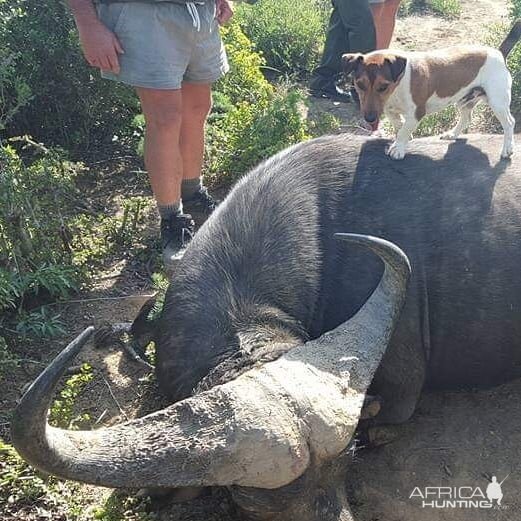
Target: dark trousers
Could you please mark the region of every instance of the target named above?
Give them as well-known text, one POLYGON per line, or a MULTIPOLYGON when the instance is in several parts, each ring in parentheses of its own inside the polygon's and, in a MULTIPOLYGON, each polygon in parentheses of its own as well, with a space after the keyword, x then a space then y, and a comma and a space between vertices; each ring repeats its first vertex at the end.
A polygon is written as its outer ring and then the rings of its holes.
POLYGON ((323 56, 320 64, 314 72, 311 82, 311 88, 320 89, 334 81, 341 71, 341 58, 343 54, 357 52, 366 53, 376 49, 376 34, 372 14, 367 0, 333 0, 333 9, 330 20, 323 56))

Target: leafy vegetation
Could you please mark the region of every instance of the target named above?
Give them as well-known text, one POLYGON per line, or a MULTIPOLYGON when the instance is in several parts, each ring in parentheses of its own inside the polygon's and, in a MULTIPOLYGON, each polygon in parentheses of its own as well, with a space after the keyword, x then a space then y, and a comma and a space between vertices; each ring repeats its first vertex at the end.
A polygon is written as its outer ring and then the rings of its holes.
POLYGON ((46 143, 84 150, 94 144, 112 140, 113 136, 127 135, 130 131, 130 124, 137 109, 137 100, 132 90, 100 78, 98 73, 86 66, 78 45, 78 40, 73 21, 66 3, 55 0, 47 2, 44 9, 38 0, 10 0, 0 2, 0 49, 7 56, 9 67, 0 67, 6 73, 5 92, 18 92, 18 110, 10 110, 12 118, 6 129, 9 135, 19 135, 30 134, 36 139, 46 143))
POLYGON ((77 520, 85 507, 81 502, 81 495, 77 494, 81 485, 42 476, 19 457, 13 447, 5 443, 0 438, 0 518, 4 520, 16 520, 21 519, 21 514, 28 515, 27 519, 47 519, 52 520, 67 519, 71 521, 77 520))
POLYGON ((50 409, 49 424, 59 427, 73 429, 77 429, 82 426, 87 425, 90 421, 90 416, 85 413, 78 416, 74 416, 74 405, 78 397, 87 384, 92 380, 94 376, 90 365, 83 363, 79 372, 70 377, 65 383, 57 398, 50 409))
POLYGON ((300 75, 305 72, 309 72, 316 66, 320 56, 324 36, 329 18, 331 3, 327 0, 301 0, 297 3, 293 0, 261 0, 253 6, 241 5, 237 11, 237 19, 244 32, 255 44, 257 49, 264 57, 268 67, 279 73, 300 75))
POLYGON ((303 96, 297 89, 288 87, 282 84, 276 85, 270 84, 261 72, 266 60, 255 51, 255 47, 243 32, 238 23, 234 23, 229 27, 223 30, 223 34, 233 71, 216 85, 215 109, 209 120, 207 156, 207 179, 213 184, 230 183, 238 178, 254 165, 289 145, 310 138, 310 129, 303 115, 303 96))

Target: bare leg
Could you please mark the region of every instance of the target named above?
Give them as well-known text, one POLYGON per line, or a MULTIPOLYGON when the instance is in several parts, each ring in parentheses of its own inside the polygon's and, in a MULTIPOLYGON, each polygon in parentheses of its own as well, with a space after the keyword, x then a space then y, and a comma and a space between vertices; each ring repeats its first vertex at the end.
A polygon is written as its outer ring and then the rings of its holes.
POLYGON ((375 29, 376 35, 376 50, 383 48, 380 46, 381 34, 382 18, 384 11, 384 3, 379 3, 377 4, 370 4, 370 8, 372 13, 375 29))
POLYGON ((412 134, 418 125, 418 121, 413 114, 406 115, 402 126, 397 134, 395 142, 391 145, 387 153, 392 159, 399 160, 403 159, 405 155, 406 151, 406 147, 410 139, 412 134))
POLYGON ((212 102, 211 93, 211 85, 207 84, 187 83, 183 83, 182 88, 182 96, 183 100, 182 113, 182 123, 180 137, 180 147, 183 165, 183 179, 196 179, 200 177, 203 163, 205 139, 204 138, 206 119, 211 109, 212 102))
POLYGON ((180 192, 183 175, 183 165, 181 157, 180 140, 182 117, 182 97, 181 90, 163 90, 143 88, 138 88, 137 92, 140 98, 146 124, 145 143, 145 163, 154 195, 159 206, 167 206, 180 202, 180 192))
POLYGON ((376 31, 376 49, 385 49, 389 48, 392 38, 394 32, 396 16, 401 0, 386 0, 384 3, 371 5, 376 31))

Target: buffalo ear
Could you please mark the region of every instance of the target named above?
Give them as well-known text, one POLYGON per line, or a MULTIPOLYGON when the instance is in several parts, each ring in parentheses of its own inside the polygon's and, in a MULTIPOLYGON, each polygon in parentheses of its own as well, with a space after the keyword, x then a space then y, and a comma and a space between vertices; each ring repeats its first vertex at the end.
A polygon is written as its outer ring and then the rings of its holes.
POLYGON ((356 69, 358 65, 362 63, 364 59, 364 55, 360 53, 350 53, 342 55, 342 66, 344 74, 350 74, 356 69))
POLYGON ((405 72, 407 61, 405 57, 395 56, 384 59, 389 64, 393 81, 393 82, 397 82, 402 77, 405 72))

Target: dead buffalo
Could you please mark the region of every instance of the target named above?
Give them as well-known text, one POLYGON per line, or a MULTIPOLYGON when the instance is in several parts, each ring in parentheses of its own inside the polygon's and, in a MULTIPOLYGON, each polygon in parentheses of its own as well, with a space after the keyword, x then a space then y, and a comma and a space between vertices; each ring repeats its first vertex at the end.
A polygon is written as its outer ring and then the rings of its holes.
POLYGON ((521 171, 519 158, 507 163, 496 158, 501 136, 477 136, 448 145, 435 139, 415 141, 405 161, 394 163, 385 156, 386 141, 344 135, 317 139, 289 149, 266 161, 240 182, 196 236, 175 273, 156 332, 158 381, 175 404, 154 414, 111 428, 87 432, 67 432, 46 425, 46 413, 59 377, 91 333, 87 331, 53 362, 24 396, 12 420, 13 442, 21 454, 35 466, 62 477, 113 487, 227 486, 243 517, 300 521, 348 519, 344 490, 344 453, 356 425, 368 383, 383 399, 382 422, 402 422, 411 415, 423 387, 489 386, 521 375, 521 277, 517 276, 521 259, 521 171), (392 244, 365 236, 334 237, 346 231, 383 237, 398 245, 411 260, 412 275, 400 316, 408 271, 407 257, 392 244), (354 248, 349 242, 361 243, 379 255, 386 267, 367 249, 354 248))

